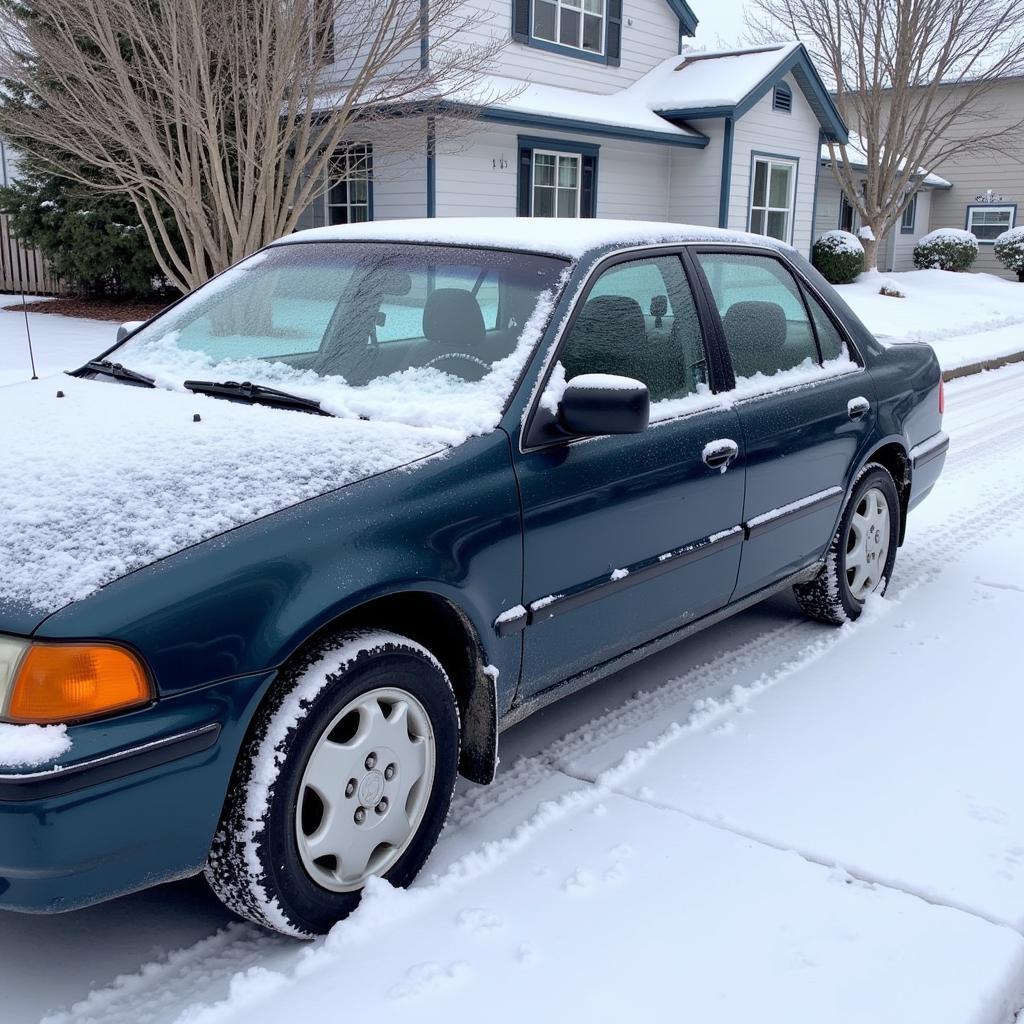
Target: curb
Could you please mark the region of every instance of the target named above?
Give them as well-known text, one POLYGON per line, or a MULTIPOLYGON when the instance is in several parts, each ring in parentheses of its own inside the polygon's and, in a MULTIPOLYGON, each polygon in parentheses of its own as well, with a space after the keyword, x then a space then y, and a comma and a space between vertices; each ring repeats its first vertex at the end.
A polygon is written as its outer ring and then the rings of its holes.
POLYGON ((984 360, 947 370, 942 371, 942 379, 947 382, 956 379, 999 368, 1016 363, 1024 362, 1024 350, 1001 357, 984 360))

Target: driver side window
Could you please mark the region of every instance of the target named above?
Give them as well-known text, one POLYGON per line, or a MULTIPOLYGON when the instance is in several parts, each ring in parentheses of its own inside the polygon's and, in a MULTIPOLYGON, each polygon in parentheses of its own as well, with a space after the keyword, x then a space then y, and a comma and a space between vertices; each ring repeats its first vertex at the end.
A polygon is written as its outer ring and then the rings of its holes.
POLYGON ((603 272, 592 287, 576 318, 559 357, 567 380, 584 373, 612 374, 634 378, 647 385, 652 406, 659 402, 682 398, 697 391, 707 378, 703 338, 695 303, 678 255, 654 257, 618 264, 603 272))

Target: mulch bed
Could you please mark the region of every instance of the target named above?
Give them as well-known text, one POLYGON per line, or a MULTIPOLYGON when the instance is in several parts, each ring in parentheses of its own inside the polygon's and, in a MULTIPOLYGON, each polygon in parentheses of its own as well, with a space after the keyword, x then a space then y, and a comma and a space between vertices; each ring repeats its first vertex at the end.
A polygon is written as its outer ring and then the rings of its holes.
MULTIPOLYGON (((108 300, 81 298, 56 298, 39 301, 28 301, 25 306, 29 312, 59 315, 120 323, 133 320, 147 320, 165 307, 168 303, 156 302, 108 300)), ((0 307, 10 311, 20 311, 23 303, 14 296, 0 296, 0 307)))

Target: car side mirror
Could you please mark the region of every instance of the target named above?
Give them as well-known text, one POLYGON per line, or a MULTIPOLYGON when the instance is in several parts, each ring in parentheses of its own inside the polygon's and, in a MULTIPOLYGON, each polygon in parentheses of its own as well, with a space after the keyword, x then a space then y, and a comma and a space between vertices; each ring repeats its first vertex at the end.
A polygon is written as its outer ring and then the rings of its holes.
POLYGON ((116 335, 116 343, 120 343, 129 335, 141 327, 146 321, 128 321, 123 323, 118 327, 116 335))
POLYGON ((638 380, 623 376, 596 373, 579 375, 567 382, 559 404, 559 423, 563 429, 573 434, 588 436, 639 433, 646 429, 649 422, 650 406, 648 387, 638 380))

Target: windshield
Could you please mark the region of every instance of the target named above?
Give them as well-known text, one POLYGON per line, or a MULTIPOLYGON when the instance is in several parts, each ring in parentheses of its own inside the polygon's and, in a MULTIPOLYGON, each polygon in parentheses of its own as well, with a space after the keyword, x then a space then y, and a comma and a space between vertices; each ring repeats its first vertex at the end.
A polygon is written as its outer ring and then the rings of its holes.
POLYGON ((256 254, 197 290, 119 347, 107 357, 155 378, 158 386, 181 388, 186 379, 250 381, 319 401, 326 412, 476 433, 493 428, 532 348, 546 325, 566 261, 524 253, 415 244, 307 242, 277 245, 256 254))

